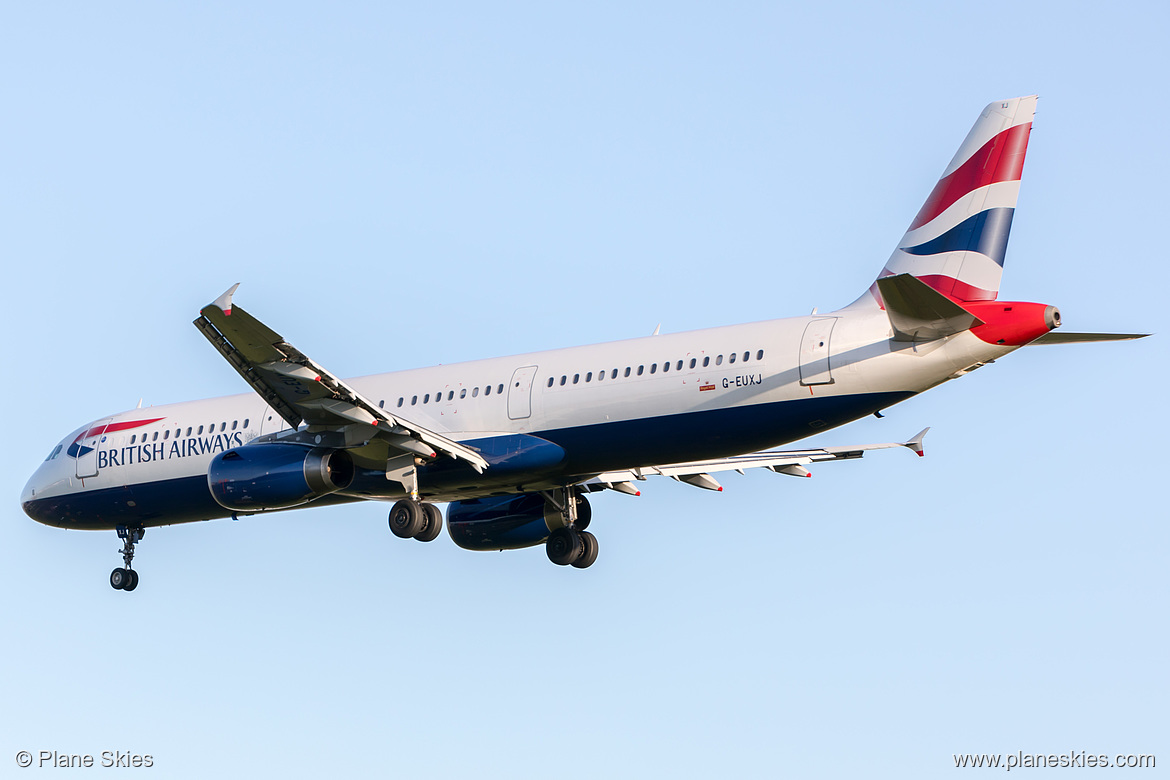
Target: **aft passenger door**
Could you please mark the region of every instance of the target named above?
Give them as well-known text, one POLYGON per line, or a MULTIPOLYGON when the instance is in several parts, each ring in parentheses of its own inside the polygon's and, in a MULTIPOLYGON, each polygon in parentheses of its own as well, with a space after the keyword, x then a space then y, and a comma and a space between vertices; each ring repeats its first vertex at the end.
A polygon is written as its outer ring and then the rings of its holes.
POLYGON ((533 380, 538 369, 538 366, 527 366, 516 369, 510 382, 508 396, 508 417, 514 420, 530 418, 531 414, 531 396, 533 380))
POLYGON ((98 454, 105 437, 105 432, 112 418, 102 421, 91 426, 77 442, 79 448, 76 457, 76 477, 81 478, 95 477, 98 473, 98 454))
POLYGON ((805 329, 800 346, 800 382, 803 386, 829 384, 834 382, 831 371, 830 359, 831 349, 831 334, 837 318, 819 318, 810 321, 805 329))

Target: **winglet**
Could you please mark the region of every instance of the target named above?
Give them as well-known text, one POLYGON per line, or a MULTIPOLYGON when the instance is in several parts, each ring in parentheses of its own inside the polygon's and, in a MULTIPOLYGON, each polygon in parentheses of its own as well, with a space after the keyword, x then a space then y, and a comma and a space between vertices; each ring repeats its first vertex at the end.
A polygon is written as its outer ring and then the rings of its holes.
POLYGON ((906 442, 902 443, 902 445, 912 450, 920 457, 924 456, 924 447, 923 442, 925 435, 929 432, 930 428, 925 428, 912 438, 906 442))
POLYGON ((225 316, 230 316, 232 307, 232 299, 235 292, 241 284, 236 283, 214 301, 212 305, 218 308, 223 312, 225 316))

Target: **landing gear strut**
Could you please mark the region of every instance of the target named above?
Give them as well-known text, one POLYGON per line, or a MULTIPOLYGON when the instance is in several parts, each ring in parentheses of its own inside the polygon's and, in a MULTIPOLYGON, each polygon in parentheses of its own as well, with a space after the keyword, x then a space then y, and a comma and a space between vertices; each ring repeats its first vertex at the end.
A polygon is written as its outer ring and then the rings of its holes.
POLYGON ((413 538, 423 542, 433 541, 441 533, 443 522, 442 512, 435 505, 410 499, 403 499, 396 502, 390 510, 388 522, 391 531, 400 538, 413 538))
POLYGON ((135 552, 134 548, 136 543, 142 540, 145 532, 143 528, 117 526, 118 537, 124 541, 121 551, 125 567, 112 570, 110 577, 110 583, 113 588, 126 591, 133 591, 139 584, 139 574, 132 569, 132 562, 135 552))
POLYGON ((547 500, 560 510, 564 526, 551 532, 546 542, 546 553, 551 562, 558 565, 571 565, 576 568, 586 569, 596 561, 599 548, 598 541, 594 535, 586 531, 591 519, 591 508, 585 496, 576 492, 573 488, 563 488, 559 490, 544 493, 547 500))

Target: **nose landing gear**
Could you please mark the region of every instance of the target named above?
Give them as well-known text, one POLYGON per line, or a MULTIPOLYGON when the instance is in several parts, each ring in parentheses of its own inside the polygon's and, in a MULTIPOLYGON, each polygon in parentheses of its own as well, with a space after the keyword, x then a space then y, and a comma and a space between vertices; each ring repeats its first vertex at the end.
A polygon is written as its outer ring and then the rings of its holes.
POLYGON ((133 591, 139 584, 139 574, 131 568, 134 555, 135 544, 143 538, 145 531, 141 528, 117 526, 118 537, 124 541, 122 552, 125 568, 117 568, 112 571, 110 577, 110 583, 113 588, 126 591, 133 591))

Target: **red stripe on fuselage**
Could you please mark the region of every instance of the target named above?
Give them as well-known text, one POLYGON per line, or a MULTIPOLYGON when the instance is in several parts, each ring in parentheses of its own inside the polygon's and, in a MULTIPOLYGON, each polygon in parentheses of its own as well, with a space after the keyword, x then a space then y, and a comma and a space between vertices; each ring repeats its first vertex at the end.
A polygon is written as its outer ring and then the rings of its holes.
POLYGON ((106 433, 112 433, 144 426, 164 419, 166 418, 152 418, 152 419, 133 421, 126 421, 114 423, 104 426, 96 426, 85 431, 76 438, 75 442, 81 441, 82 439, 106 433))
POLYGON ((991 139, 956 170, 939 180, 909 228, 913 230, 931 221, 959 199, 977 189, 995 183, 1020 180, 1030 131, 1031 122, 1009 128, 991 139))

